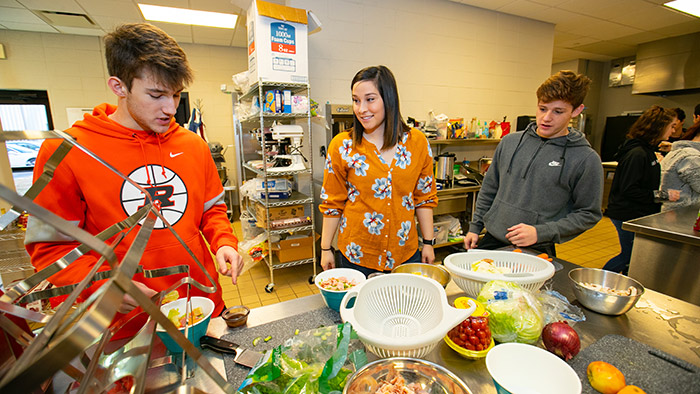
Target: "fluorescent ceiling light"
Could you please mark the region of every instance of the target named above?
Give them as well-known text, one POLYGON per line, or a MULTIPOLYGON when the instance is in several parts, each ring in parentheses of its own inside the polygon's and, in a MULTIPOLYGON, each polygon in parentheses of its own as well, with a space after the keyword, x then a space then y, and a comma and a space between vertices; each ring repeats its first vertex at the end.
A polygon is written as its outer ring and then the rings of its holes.
POLYGON ((700 1, 696 0, 676 0, 665 3, 664 6, 675 9, 682 12, 692 15, 696 17, 700 17, 700 1))
POLYGON ((234 14, 229 14, 205 11, 194 10, 161 6, 142 4, 137 4, 146 20, 175 23, 206 26, 224 28, 234 29, 238 16, 234 14))

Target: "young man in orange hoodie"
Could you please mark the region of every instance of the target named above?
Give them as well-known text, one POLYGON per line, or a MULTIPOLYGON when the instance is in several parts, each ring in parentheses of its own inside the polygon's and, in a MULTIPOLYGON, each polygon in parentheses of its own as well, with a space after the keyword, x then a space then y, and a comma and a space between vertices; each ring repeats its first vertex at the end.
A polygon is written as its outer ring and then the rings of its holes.
MULTIPOLYGON (((192 73, 185 54, 176 41, 161 30, 149 24, 128 24, 121 26, 105 37, 105 51, 109 75, 108 86, 117 97, 117 105, 101 104, 66 131, 83 146, 146 189, 159 206, 160 212, 205 267, 210 277, 217 281, 217 271, 232 278, 234 285, 243 266, 226 212, 223 188, 207 144, 197 135, 179 126, 174 119, 182 90, 192 81, 192 73)), ((74 147, 56 169, 53 179, 34 201, 92 234, 96 234, 134 213, 148 201, 142 192, 78 149, 74 147)), ((205 275, 159 218, 139 264, 146 270, 186 264, 193 279, 205 285, 211 285, 205 275)), ((40 270, 58 259, 78 245, 48 225, 30 217, 25 242, 34 266, 40 270)), ((49 279, 56 286, 78 283, 98 261, 99 256, 91 251, 49 279)), ((178 281, 184 274, 150 278, 137 273, 132 280, 146 295, 151 296, 178 281)), ((61 142, 55 139, 45 141, 38 155, 34 174, 35 180, 40 175, 45 163, 61 142)), ((210 297, 215 304, 214 316, 220 314, 224 307, 219 285, 215 294, 206 294, 192 287, 190 294, 210 297)), ((121 260, 137 233, 132 230, 115 250, 121 260)), ((128 314, 137 306, 133 298, 126 294, 119 308, 119 313, 128 314)), ((96 285, 82 293, 83 299, 95 289, 96 285)), ((124 329, 123 335, 134 334, 135 330, 124 329)), ((181 297, 186 293, 181 285, 181 297)))

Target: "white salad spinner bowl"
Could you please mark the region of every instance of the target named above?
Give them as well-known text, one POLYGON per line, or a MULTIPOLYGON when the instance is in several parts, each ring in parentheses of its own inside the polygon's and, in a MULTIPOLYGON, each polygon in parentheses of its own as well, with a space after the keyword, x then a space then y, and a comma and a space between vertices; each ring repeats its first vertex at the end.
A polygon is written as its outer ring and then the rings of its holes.
POLYGON ((340 309, 341 318, 345 322, 351 322, 364 346, 380 358, 395 357, 409 357, 422 358, 436 347, 449 330, 471 315, 477 306, 471 300, 469 309, 458 309, 449 305, 444 288, 436 281, 422 276, 411 274, 396 273, 374 277, 349 290, 341 302, 340 309), (354 305, 349 307, 352 300, 354 305))
POLYGON ((450 273, 454 282, 470 297, 476 298, 484 285, 488 282, 494 280, 502 280, 516 283, 527 290, 536 291, 540 289, 544 283, 554 275, 555 269, 552 263, 539 257, 523 253, 507 251, 477 250, 467 252, 455 253, 447 256, 444 261, 444 266, 450 273), (511 272, 506 274, 496 274, 472 271, 471 264, 485 258, 492 259, 494 267, 508 267, 511 272))

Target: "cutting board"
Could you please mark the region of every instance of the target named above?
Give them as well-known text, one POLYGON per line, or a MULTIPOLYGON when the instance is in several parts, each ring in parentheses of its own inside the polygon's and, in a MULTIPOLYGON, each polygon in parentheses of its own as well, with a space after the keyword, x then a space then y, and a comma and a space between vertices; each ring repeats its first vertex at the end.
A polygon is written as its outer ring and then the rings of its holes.
POLYGON ((638 386, 648 394, 693 393, 700 393, 700 368, 652 347, 629 338, 617 335, 607 335, 585 348, 569 362, 581 380, 583 389, 582 393, 599 394, 589 384, 586 371, 588 364, 594 361, 605 361, 615 366, 625 375, 626 383, 638 386))
MULTIPOLYGON (((301 332, 320 327, 334 325, 342 323, 339 313, 324 306, 323 308, 313 310, 300 314, 254 327, 229 328, 225 334, 221 336, 222 339, 234 342, 246 348, 263 353, 268 350, 280 345, 289 338, 293 336, 296 329, 301 332), (267 342, 261 341, 256 347, 251 344, 256 337, 264 338, 269 336, 272 338, 267 342)), ((224 354, 223 357, 228 381, 238 388, 250 371, 250 368, 236 364, 232 355, 224 354)))

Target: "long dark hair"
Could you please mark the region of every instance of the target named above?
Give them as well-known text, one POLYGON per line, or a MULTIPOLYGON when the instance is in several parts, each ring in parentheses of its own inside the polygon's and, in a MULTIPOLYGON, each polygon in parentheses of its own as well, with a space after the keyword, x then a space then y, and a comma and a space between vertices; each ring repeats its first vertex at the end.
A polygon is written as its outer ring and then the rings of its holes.
POLYGON ((689 128, 687 130, 680 138, 680 140, 693 140, 698 133, 700 133, 700 121, 699 121, 695 123, 689 128))
POLYGON ((655 147, 660 141, 665 129, 676 117, 676 113, 672 110, 661 107, 657 105, 653 105, 642 114, 631 127, 626 138, 636 138, 644 141, 655 147))
MULTIPOLYGON (((366 81, 372 81, 375 85, 384 103, 385 119, 384 139, 382 149, 386 149, 392 147, 397 144, 400 136, 403 132, 407 132, 411 129, 404 121, 400 113, 397 85, 393 74, 386 66, 380 65, 365 68, 359 71, 352 80, 351 85, 351 91, 357 82, 366 81)), ((352 134, 354 143, 359 145, 362 141, 363 134, 365 129, 355 115, 353 110, 354 124, 352 134)))

